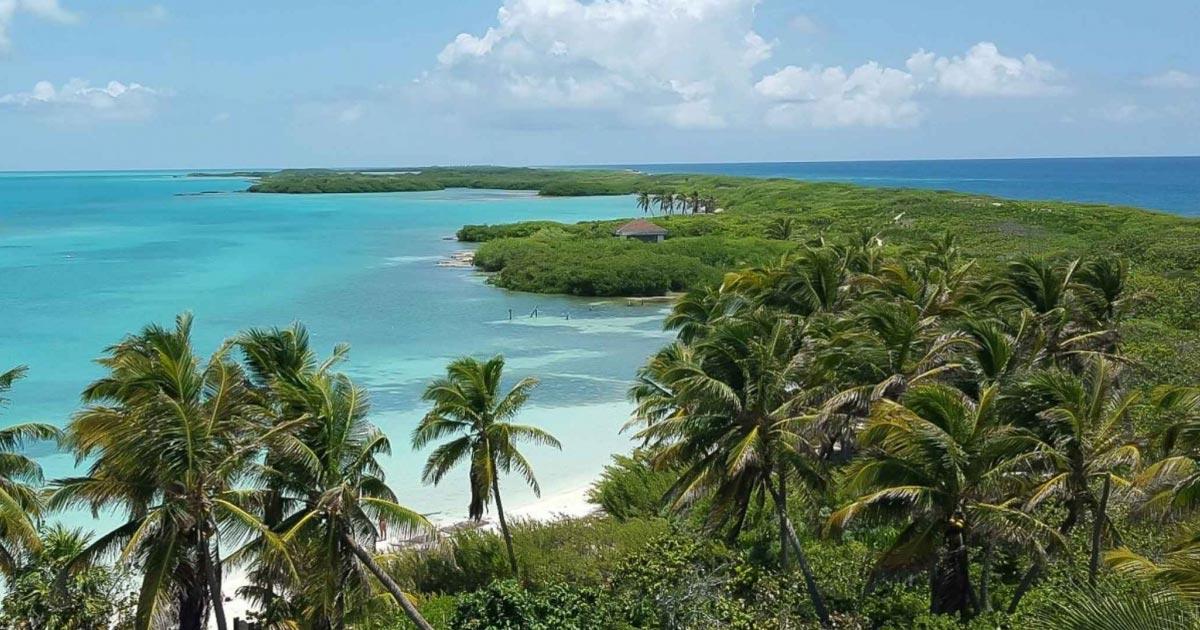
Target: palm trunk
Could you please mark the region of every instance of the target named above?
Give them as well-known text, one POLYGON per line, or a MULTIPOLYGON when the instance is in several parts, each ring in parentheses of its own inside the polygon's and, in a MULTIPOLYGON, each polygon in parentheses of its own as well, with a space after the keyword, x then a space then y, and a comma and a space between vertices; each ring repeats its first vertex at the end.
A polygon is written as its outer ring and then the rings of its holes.
POLYGON ((1089 585, 1095 587, 1099 567, 1100 549, 1103 529, 1107 516, 1107 506, 1111 490, 1111 474, 1105 474, 1102 492, 1097 509, 1095 510, 1091 544, 1091 555, 1089 567, 1089 585))
POLYGON ((947 547, 936 561, 931 584, 931 614, 959 614, 965 618, 969 617, 971 605, 971 588, 967 552, 961 531, 957 531, 947 536, 947 547))
POLYGON ((494 458, 492 460, 492 487, 493 497, 496 504, 497 514, 505 544, 510 565, 514 578, 519 578, 519 570, 510 532, 504 512, 501 499, 498 482, 498 476, 494 458))
POLYGON ((434 630, 403 592, 398 585, 376 562, 372 554, 365 549, 349 535, 342 533, 343 541, 356 557, 384 586, 402 608, 410 621, 420 630, 434 630))
POLYGON ((781 469, 779 472, 779 497, 780 505, 777 511, 779 515, 780 541, 780 566, 782 570, 786 572, 789 568, 786 520, 787 516, 787 490, 786 479, 781 469))
POLYGON ((979 610, 982 612, 989 612, 991 608, 989 585, 994 549, 994 545, 990 542, 985 545, 982 564, 979 593, 979 610))
POLYGON ((806 588, 818 617, 823 626, 829 626, 831 622, 828 610, 823 596, 820 591, 797 535, 787 514, 781 509, 784 504, 778 491, 772 483, 768 480, 767 484, 774 500, 784 530, 785 538, 792 546, 795 553, 795 559, 802 572, 806 588))
POLYGON ((227 630, 227 620, 223 605, 222 582, 221 569, 219 565, 219 542, 214 538, 211 543, 212 547, 210 551, 210 543, 206 535, 201 550, 204 574, 211 599, 214 614, 218 630, 227 630))

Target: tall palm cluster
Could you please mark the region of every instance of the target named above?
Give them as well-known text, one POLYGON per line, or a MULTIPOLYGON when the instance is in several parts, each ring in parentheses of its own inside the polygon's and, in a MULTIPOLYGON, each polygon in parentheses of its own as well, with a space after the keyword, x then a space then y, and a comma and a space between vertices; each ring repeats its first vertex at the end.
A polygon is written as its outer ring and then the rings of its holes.
MULTIPOLYGON (((1068 556, 1076 528, 1085 541, 1089 581, 1095 583, 1104 551, 1122 545, 1118 512, 1183 514, 1200 500, 1200 389, 1168 388, 1143 398, 1150 385, 1135 381, 1122 354, 1121 322, 1136 301, 1124 263, 1106 259, 1059 261, 1024 258, 988 268, 964 257, 952 237, 937 238, 918 248, 887 247, 879 234, 866 233, 842 243, 812 242, 774 264, 728 274, 720 287, 696 291, 679 301, 665 323, 678 338, 647 361, 630 393, 637 410, 629 426, 661 467, 683 471, 664 499, 672 509, 698 511, 710 529, 735 540, 751 517, 777 520, 782 569, 797 568, 818 617, 829 623, 829 606, 797 532, 834 538, 884 524, 896 533, 875 558, 867 592, 892 579, 928 580, 930 611, 971 618, 1001 603, 1012 611, 1050 565, 1068 556), (993 565, 1001 557, 1024 568, 1008 602, 995 602, 993 565), (1136 431, 1140 417, 1169 415, 1162 435, 1136 431), (1166 458, 1151 465, 1153 445, 1162 443, 1166 458)), ((1195 542, 1176 551, 1165 568, 1124 550, 1109 553, 1111 565, 1142 574, 1178 576, 1181 562, 1200 575, 1195 542)), ((1185 588, 1200 592, 1200 581, 1174 580, 1185 588)))
MULTIPOLYGON (((106 373, 83 390, 83 406, 62 431, 43 424, 20 424, 0 430, 0 574, 10 579, 17 575, 19 559, 41 555, 40 518, 50 510, 77 509, 116 515, 121 524, 91 539, 79 539, 62 563, 61 581, 103 559, 114 559, 138 577, 133 625, 137 630, 156 628, 226 628, 226 574, 232 569, 245 572, 238 595, 254 604, 262 628, 336 629, 404 614, 417 628, 431 628, 390 572, 381 565, 375 547, 383 538, 431 534, 433 528, 425 516, 404 506, 386 482, 379 458, 390 454, 390 440, 369 421, 367 393, 336 369, 349 350, 339 345, 325 360, 316 356, 304 326, 248 330, 223 343, 207 358, 196 353, 192 341, 192 317, 184 314, 170 328, 152 324, 109 348, 98 362, 106 373), (57 440, 74 454, 84 474, 44 484, 37 462, 16 452, 30 440, 57 440)), ((483 362, 467 358, 450 363, 446 377, 430 384, 426 397, 434 406, 413 436, 418 449, 444 436, 462 435, 433 451, 424 477, 434 484, 461 460, 471 462, 471 516, 478 520, 492 500, 498 510, 514 574, 518 570, 500 500, 499 475, 514 471, 538 491, 531 464, 515 446, 523 440, 558 447, 556 439, 538 428, 512 422, 537 382, 528 378, 501 396, 502 357, 483 362)), ((26 371, 21 366, 0 374, 0 393, 6 392, 26 371)))
POLYGON ((715 212, 717 208, 715 198, 711 196, 705 196, 694 190, 689 194, 664 191, 654 193, 642 191, 635 194, 636 202, 639 209, 645 214, 650 214, 656 211, 664 216, 675 214, 707 214, 715 212))

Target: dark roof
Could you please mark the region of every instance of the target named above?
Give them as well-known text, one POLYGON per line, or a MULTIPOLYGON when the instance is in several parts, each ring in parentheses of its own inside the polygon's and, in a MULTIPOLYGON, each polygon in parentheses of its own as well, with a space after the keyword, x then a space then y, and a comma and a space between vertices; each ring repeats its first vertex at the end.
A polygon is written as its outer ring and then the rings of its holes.
POLYGON ((642 219, 636 219, 621 226, 614 231, 614 235, 624 236, 665 235, 669 232, 666 229, 642 219))

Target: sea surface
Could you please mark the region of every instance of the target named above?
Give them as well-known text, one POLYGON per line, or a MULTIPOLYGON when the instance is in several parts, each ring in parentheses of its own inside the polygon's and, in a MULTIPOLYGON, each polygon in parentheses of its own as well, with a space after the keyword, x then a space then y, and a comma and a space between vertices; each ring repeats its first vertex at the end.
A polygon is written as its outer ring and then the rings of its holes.
POLYGON ((1200 157, 1121 157, 1113 158, 964 159, 958 160, 807 162, 698 164, 611 165, 653 173, 697 173, 847 182, 870 186, 919 188, 978 193, 1017 199, 1081 201, 1134 206, 1193 216, 1200 215, 1200 157))
MULTIPOLYGON (((165 172, 0 174, 0 366, 29 365, 29 375, 10 392, 11 405, 0 411, 0 424, 33 419, 63 425, 77 408, 81 388, 103 373, 93 362, 111 344, 151 321, 170 324, 177 313, 193 312, 196 350, 205 357, 224 339, 249 326, 283 326, 299 320, 309 327, 316 348, 324 355, 339 341, 352 345, 346 371, 372 394, 373 419, 392 438, 393 454, 386 463, 389 480, 407 505, 440 518, 466 517, 466 474, 448 479, 435 490, 418 482, 424 455, 409 448, 409 433, 425 410, 419 394, 453 357, 506 355, 510 381, 533 374, 542 380, 521 420, 542 425, 562 440, 563 452, 532 446, 527 450, 546 495, 581 486, 597 475, 612 453, 627 451, 632 443, 618 432, 630 412, 624 396, 638 365, 668 338, 660 329, 664 306, 514 293, 490 287, 472 270, 437 267, 436 263, 464 246, 448 239, 461 224, 540 219, 571 221, 628 216, 637 212, 631 197, 544 199, 529 193, 465 190, 419 193, 343 195, 273 195, 242 193, 249 183, 242 179, 188 178, 165 172)), ((50 479, 72 473, 73 459, 44 445, 34 448, 50 479)), ((533 499, 514 478, 507 483, 507 503, 516 507, 533 499)), ((73 514, 67 520, 86 523, 91 518, 73 514)))

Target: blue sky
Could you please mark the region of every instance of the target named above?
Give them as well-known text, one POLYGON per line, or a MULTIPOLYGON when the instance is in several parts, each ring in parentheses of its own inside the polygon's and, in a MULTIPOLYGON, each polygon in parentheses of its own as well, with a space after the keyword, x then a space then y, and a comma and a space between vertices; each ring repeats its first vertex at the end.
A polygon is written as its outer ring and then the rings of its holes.
POLYGON ((0 169, 264 167, 490 163, 535 164, 876 159, 1089 155, 1192 155, 1200 153, 1200 4, 1192 0, 946 2, 739 0, 505 0, 307 2, 136 2, 81 0, 0 0, 0 169))

